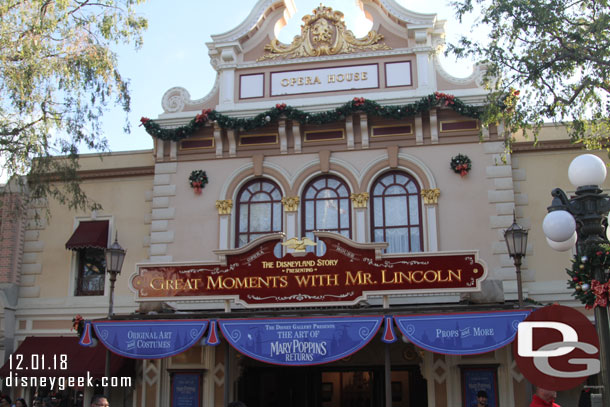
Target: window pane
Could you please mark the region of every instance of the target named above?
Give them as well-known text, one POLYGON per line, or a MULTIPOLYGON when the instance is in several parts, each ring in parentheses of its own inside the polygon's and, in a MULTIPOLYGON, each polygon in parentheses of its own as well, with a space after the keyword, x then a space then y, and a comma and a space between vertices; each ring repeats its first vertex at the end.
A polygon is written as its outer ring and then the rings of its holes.
POLYGON ((79 251, 79 267, 77 279, 77 295, 103 295, 105 278, 105 259, 104 250, 100 249, 90 249, 92 248, 79 251))
POLYGON ((414 182, 409 182, 411 183, 407 184, 407 187, 406 187, 409 194, 418 194, 418 190, 417 187, 414 182))
POLYGON ((253 203, 254 202, 258 202, 265 201, 267 202, 270 201, 270 196, 266 193, 262 192, 258 192, 260 193, 256 193, 252 198, 253 203))
POLYGON ((383 219, 383 199, 381 198, 374 198, 374 226, 377 227, 384 226, 383 219))
POLYGON ((386 229, 386 238, 389 245, 387 251, 389 253, 394 253, 409 252, 408 235, 408 228, 392 228, 390 229, 386 229))
POLYGON ((248 228, 248 205, 246 204, 241 204, 239 208, 240 212, 239 225, 239 232, 247 232, 248 228))
POLYGON ((337 189, 337 194, 341 197, 348 197, 348 195, 347 188, 343 185, 337 189))
POLYGON ((385 187, 380 183, 379 183, 375 186, 373 194, 376 196, 379 196, 383 194, 384 190, 385 187))
POLYGON ((240 196, 240 202, 245 202, 249 200, 251 195, 251 194, 248 190, 244 190, 240 196))
POLYGON ((248 236, 244 234, 245 235, 239 235, 239 242, 238 246, 240 247, 243 246, 248 243, 248 236))
POLYGON ((411 225, 418 225, 419 223, 419 206, 418 208, 419 197, 417 196, 410 196, 409 199, 409 215, 410 219, 409 220, 411 225))
POLYGON ((266 203, 262 204, 251 204, 250 207, 251 212, 250 221, 250 232, 263 232, 271 230, 271 205, 266 203))
POLYGON ((382 229, 375 229, 374 234, 374 241, 377 242, 385 242, 383 234, 384 230, 382 229))
POLYGON ((274 189, 271 194, 273 200, 276 201, 281 201, 281 195, 279 189, 274 189))
POLYGON ((280 232, 282 228, 281 226, 282 224, 282 207, 281 209, 282 204, 280 203, 274 203, 273 206, 273 227, 272 232, 280 232))
POLYGON ((340 220, 340 224, 341 228, 348 228, 350 223, 349 220, 350 213, 349 210, 349 201, 346 199, 341 199, 339 202, 340 206, 339 208, 340 220))
POLYGON ((262 189, 263 191, 268 192, 272 191, 275 187, 273 184, 267 182, 263 182, 262 189))
POLYGON ((407 225, 406 202, 405 196, 400 196, 396 197, 385 197, 385 226, 392 226, 407 225))
POLYGON ((418 228, 411 228, 410 234, 411 236, 411 251, 414 252, 421 252, 422 250, 420 243, 420 229, 418 228))
POLYGON ((393 185, 386 189, 385 194, 388 195, 404 195, 405 193, 404 187, 396 185, 393 185))
POLYGON ((319 179, 313 183, 313 185, 317 191, 326 187, 326 178, 321 178, 319 179))
POLYGON ((395 174, 395 183, 398 184, 404 185, 408 183, 410 180, 405 176, 401 174, 395 174))
POLYGON ((307 201, 305 205, 305 218, 306 224, 305 226, 306 230, 311 230, 315 229, 314 224, 314 201, 307 201))
POLYGON ((256 182, 252 184, 251 184, 249 188, 249 190, 253 193, 257 192, 261 190, 261 184, 260 182, 256 182))
POLYGON ((323 200, 316 201, 316 214, 317 220, 316 228, 323 230, 334 230, 338 228, 338 211, 337 200, 331 199, 323 200))
POLYGON ((309 187, 311 188, 308 188, 305 195, 305 199, 313 199, 315 196, 316 192, 315 188, 309 187))
POLYGON ((340 185, 338 181, 337 180, 332 178, 328 178, 327 186, 330 188, 335 189, 340 185))

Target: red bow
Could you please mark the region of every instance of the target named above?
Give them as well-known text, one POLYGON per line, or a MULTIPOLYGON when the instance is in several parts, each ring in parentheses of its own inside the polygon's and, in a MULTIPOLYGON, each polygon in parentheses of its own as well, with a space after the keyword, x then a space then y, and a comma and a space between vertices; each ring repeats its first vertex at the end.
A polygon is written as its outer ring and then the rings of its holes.
POLYGON ((436 100, 440 102, 441 100, 445 101, 443 103, 444 106, 453 105, 454 103, 454 95, 451 95, 439 92, 435 92, 434 94, 436 98, 436 100))
POLYGON ((596 299, 592 308, 599 306, 603 307, 607 307, 609 299, 610 291, 610 281, 603 284, 596 280, 591 280, 591 289, 595 295, 596 299))
POLYGON ((141 125, 146 125, 150 120, 150 119, 146 117, 143 117, 139 120, 141 121, 141 125))
POLYGON ((364 105, 365 101, 365 98, 363 97, 357 98, 359 97, 355 97, 353 100, 354 107, 355 106, 360 106, 364 105))
POLYGON ((202 113, 198 114, 195 118, 195 122, 198 123, 204 122, 208 120, 208 116, 212 109, 206 109, 202 110, 202 113))
POLYGON ((72 330, 77 330, 77 332, 80 325, 84 320, 84 318, 79 314, 78 314, 73 318, 72 322, 73 322, 72 330))
POLYGON ((280 104, 276 104, 276 109, 280 110, 284 110, 286 107, 287 106, 286 103, 282 103, 280 104))

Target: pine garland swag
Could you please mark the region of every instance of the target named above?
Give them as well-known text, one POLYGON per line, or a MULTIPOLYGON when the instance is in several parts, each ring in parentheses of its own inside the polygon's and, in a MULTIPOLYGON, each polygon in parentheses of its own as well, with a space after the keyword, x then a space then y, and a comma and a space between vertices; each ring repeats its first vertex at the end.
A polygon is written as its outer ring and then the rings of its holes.
POLYGON ((606 244, 600 245, 593 245, 585 249, 583 254, 575 255, 572 261, 572 265, 571 269, 565 269, 569 277, 568 286, 575 291, 571 295, 579 300, 589 309, 594 307, 597 298, 591 286, 595 284, 594 281, 593 269, 601 266, 606 273, 610 268, 610 245, 606 244))
POLYGON ((247 131, 251 131, 267 125, 270 121, 276 121, 281 118, 307 124, 321 125, 339 121, 352 114, 362 112, 368 115, 394 119, 402 119, 426 112, 435 107, 449 107, 460 115, 480 120, 482 113, 482 109, 465 103, 452 95, 436 92, 410 104, 383 106, 372 100, 357 97, 341 106, 329 111, 314 113, 309 113, 283 103, 277 104, 272 108, 251 118, 236 118, 228 116, 211 109, 205 109, 186 125, 171 129, 165 129, 151 119, 145 117, 141 117, 141 124, 150 135, 162 140, 178 141, 187 138, 211 121, 215 121, 221 128, 247 131))

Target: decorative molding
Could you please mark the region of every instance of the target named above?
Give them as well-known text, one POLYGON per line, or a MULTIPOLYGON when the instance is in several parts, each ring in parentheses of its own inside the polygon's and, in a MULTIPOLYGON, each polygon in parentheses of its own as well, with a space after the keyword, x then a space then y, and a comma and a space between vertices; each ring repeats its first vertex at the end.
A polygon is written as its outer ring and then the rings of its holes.
POLYGON ((436 188, 432 189, 424 189, 421 191, 421 195, 424 201, 425 206, 426 205, 434 205, 438 204, 438 199, 440 195, 440 189, 436 188))
POLYGON ((226 200, 217 200, 215 205, 218 211, 219 216, 220 215, 230 215, 232 209, 233 203, 234 202, 230 199, 226 200))
POLYGON ((352 193, 350 196, 351 201, 352 199, 353 207, 356 209, 363 208, 367 208, 367 204, 369 199, 369 195, 366 191, 362 193, 352 193))
POLYGON ((445 382, 448 373, 448 369, 447 365, 443 359, 436 359, 433 364, 432 369, 432 374, 435 382, 441 384, 445 382))
POLYGON ((343 12, 321 5, 313 11, 313 15, 305 15, 302 19, 304 23, 301 27, 301 35, 295 37, 292 43, 288 45, 282 43, 275 39, 265 46, 267 53, 257 60, 262 61, 267 59, 284 58, 318 57, 322 55, 332 55, 353 53, 362 50, 387 50, 391 48, 385 44, 380 43, 384 36, 372 30, 365 37, 357 39, 351 31, 346 29, 346 25, 343 21, 343 12))
POLYGON ((284 211, 287 212, 297 212, 298 210, 298 206, 300 202, 300 198, 297 196, 293 197, 284 197, 280 200, 284 206, 284 211))
POLYGON ((175 87, 171 88, 165 92, 162 98, 162 107, 165 113, 176 113, 184 111, 187 108, 197 108, 196 110, 212 99, 218 92, 220 85, 219 75, 216 75, 214 85, 207 95, 199 99, 192 100, 189 92, 185 88, 179 87, 175 87))

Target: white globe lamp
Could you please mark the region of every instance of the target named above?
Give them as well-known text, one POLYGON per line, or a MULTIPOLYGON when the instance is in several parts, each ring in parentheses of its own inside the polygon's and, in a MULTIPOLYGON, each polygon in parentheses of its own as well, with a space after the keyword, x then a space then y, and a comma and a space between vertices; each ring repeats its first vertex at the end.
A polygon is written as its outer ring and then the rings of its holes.
POLYGON ((575 158, 571 163, 568 169, 568 176, 571 183, 576 187, 588 185, 594 185, 598 186, 603 184, 607 174, 606 166, 602 159, 592 154, 584 154, 575 158))
POLYGON ((543 230, 546 237, 555 242, 563 242, 569 240, 575 232, 576 228, 576 223, 573 216, 568 212, 564 210, 556 210, 548 213, 543 220, 543 230))
POLYGON ((549 246, 554 250, 562 252, 568 251, 574 247, 577 241, 577 234, 575 231, 571 238, 565 241, 560 242, 556 242, 552 240, 547 237, 546 239, 549 246))

